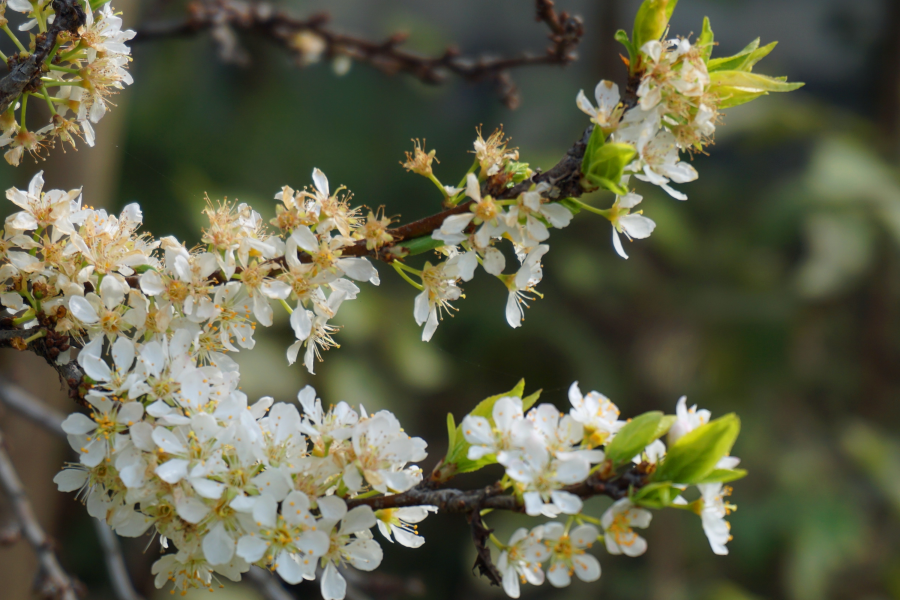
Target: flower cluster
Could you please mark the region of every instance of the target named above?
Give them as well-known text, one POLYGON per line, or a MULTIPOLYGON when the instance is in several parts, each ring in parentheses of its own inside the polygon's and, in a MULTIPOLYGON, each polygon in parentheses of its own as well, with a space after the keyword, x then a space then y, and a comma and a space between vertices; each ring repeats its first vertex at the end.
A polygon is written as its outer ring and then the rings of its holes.
MULTIPOLYGON (((30 86, 8 110, 0 116, 0 147, 9 146, 4 158, 12 165, 17 166, 26 151, 37 156, 44 146, 53 146, 58 140, 64 147, 66 143, 76 147, 76 138, 82 138, 89 146, 93 146, 95 137, 93 126, 102 119, 111 104, 109 97, 133 82, 127 68, 130 61, 130 48, 124 43, 134 37, 135 31, 122 29, 122 21, 109 3, 94 0, 95 9, 85 0, 86 23, 75 36, 66 31, 58 34, 56 47, 46 61, 46 71, 37 81, 38 87, 30 86), (46 101, 51 117, 50 124, 31 132, 26 123, 27 105, 30 97, 39 97, 46 101)), ((9 27, 5 14, 6 7, 31 18, 19 27, 19 31, 45 33, 56 17, 52 2, 31 2, 27 0, 10 0, 0 5, 0 22, 4 31, 13 40, 21 54, 9 57, 2 56, 4 62, 16 61, 34 51, 35 37, 31 34, 31 49, 26 48, 9 27)))
MULTIPOLYGON (((355 298, 360 289, 349 279, 379 282, 377 271, 366 258, 341 257, 341 248, 353 243, 357 230, 357 219, 345 203, 328 194, 328 181, 320 171, 315 170, 316 191, 299 193, 285 187, 276 197, 282 202, 273 221, 282 235, 269 234, 259 214, 244 204, 221 203, 206 210, 211 225, 202 232, 206 248, 189 250, 171 236, 155 241, 137 231, 143 217, 138 204, 127 205, 118 217, 83 206, 80 190, 44 192, 42 172, 33 178, 27 190, 10 189, 6 196, 21 210, 6 219, 0 265, 3 304, 23 328, 36 327, 41 315, 54 315, 53 332, 84 342, 105 337, 112 345, 119 339, 132 340, 137 354, 149 343, 167 343, 176 332, 188 336, 188 357, 200 367, 208 365, 233 374, 238 366, 227 354, 253 348, 256 324, 273 325, 272 302, 280 302, 288 312, 297 340, 286 352, 292 364, 305 345, 304 364, 313 373, 315 356, 335 344, 332 335, 337 329, 328 324, 344 301, 355 298)), ((68 351, 57 357, 60 364, 70 360, 68 351)))
POLYGON ((338 569, 349 565, 368 572, 379 566, 383 552, 370 531, 378 524, 385 538, 414 548, 423 542, 408 526, 425 518, 429 507, 403 509, 395 514, 376 514, 368 505, 348 509, 347 502, 360 494, 405 492, 422 480, 421 471, 408 463, 426 458, 425 441, 406 435, 394 415, 385 410, 369 415, 342 402, 326 411, 310 386, 298 393, 300 407, 263 398, 251 405, 237 386, 237 376, 212 367, 197 367, 189 354, 190 337, 180 332, 168 342, 150 342, 139 349, 128 339, 119 338, 111 348, 111 364, 101 356, 101 337, 84 347, 77 360, 96 382, 85 397, 91 407, 90 416, 75 412, 62 424, 71 445, 80 455, 80 462, 67 467, 54 479, 61 491, 80 491, 92 516, 108 521, 119 535, 136 538, 152 528, 164 547, 176 547, 153 565, 157 588, 173 581, 175 589, 210 586, 214 572, 236 581, 254 564, 269 568, 290 584, 315 579, 320 569, 322 596, 328 600, 344 598, 346 583, 338 569))
MULTIPOLYGON (((520 596, 520 582, 539 586, 546 578, 555 588, 568 586, 573 575, 586 582, 598 580, 602 571, 598 560, 585 551, 600 539, 610 554, 636 557, 647 551, 647 541, 634 530, 648 528, 653 515, 637 501, 627 497, 617 500, 597 519, 585 514, 582 499, 566 489, 587 479, 590 474, 610 467, 600 446, 608 446, 626 422, 619 420, 619 409, 606 397, 595 391, 583 396, 576 381, 569 390, 570 413, 562 416, 554 405, 542 404, 523 414, 522 398, 508 396, 498 399, 493 407, 491 418, 469 415, 462 421, 462 431, 469 446, 468 459, 475 460, 490 456, 505 467, 512 492, 521 497, 527 515, 553 518, 569 514, 565 523, 554 521, 516 530, 507 545, 494 540, 500 552, 498 567, 505 592, 514 599, 520 596)), ((700 497, 690 505, 680 494, 671 501, 671 506, 690 509, 700 515, 703 529, 715 554, 727 554, 726 544, 731 538, 725 517, 736 507, 723 500, 731 491, 721 483, 697 484, 700 497)), ((687 408, 683 396, 678 402, 668 435, 668 444, 673 444, 686 434, 709 421, 710 411, 687 408)), ((632 461, 651 473, 666 456, 666 444, 657 438, 632 461)), ((734 469, 740 460, 727 455, 716 464, 717 469, 734 469)), ((675 489, 683 492, 688 486, 676 484, 675 489)))

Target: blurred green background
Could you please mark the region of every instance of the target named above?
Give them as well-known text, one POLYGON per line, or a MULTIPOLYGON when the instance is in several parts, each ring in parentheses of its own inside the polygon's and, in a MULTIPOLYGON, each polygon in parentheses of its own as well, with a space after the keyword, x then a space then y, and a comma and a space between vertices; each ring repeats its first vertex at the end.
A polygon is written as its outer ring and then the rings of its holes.
MULTIPOLYGON (((641 183, 645 213, 659 224, 652 238, 629 246, 630 261, 613 253, 608 222, 585 213, 552 236, 541 293, 518 331, 504 323, 505 288, 483 276, 468 284, 457 315, 442 324, 430 344, 422 343, 412 315, 413 290, 381 264, 383 284, 341 308, 339 343, 311 377, 299 364, 288 368, 283 354, 292 337, 284 316, 272 330, 259 331, 257 349, 240 354, 245 392, 290 401, 304 384, 314 385, 326 403, 342 400, 395 411, 409 432, 431 441, 426 470, 444 453, 444 414, 464 415, 479 399, 509 389, 524 375, 528 391, 543 387, 542 400, 566 407, 566 389, 573 380, 611 396, 626 417, 651 409, 672 410, 680 394, 720 415, 734 410, 744 421, 736 452, 751 475, 735 486, 730 556, 713 556, 695 515, 674 511, 658 513, 647 535, 651 549, 638 560, 609 556, 598 548, 604 573, 599 583, 526 589, 530 598, 870 600, 900 598, 900 141, 900 4, 893 0, 681 0, 672 23, 674 34, 698 33, 704 15, 711 17, 721 55, 737 51, 753 38, 782 43, 759 71, 808 82, 801 91, 729 111, 709 155, 693 158, 701 179, 679 187, 691 197, 683 204, 641 183)), ((280 51, 257 39, 243 38, 253 64, 244 68, 220 64, 209 36, 144 44, 134 49, 134 85, 116 98, 118 106, 98 127, 99 147, 0 169, 0 185, 23 185, 41 167, 51 188, 84 185, 86 202, 116 210, 135 200, 144 208, 146 231, 198 242, 205 194, 248 202, 265 216, 274 214, 273 194, 283 185, 308 186, 313 166, 354 191, 358 202, 410 220, 439 210, 432 184, 397 165, 416 136, 438 150, 438 176, 451 183, 468 167, 475 126, 504 126, 526 162, 552 167, 588 122, 573 102, 579 89, 590 90, 600 78, 625 79, 612 33, 630 25, 638 0, 558 0, 559 8, 583 15, 587 33, 578 62, 566 70, 543 68, 514 73, 524 101, 518 111, 505 110, 488 86, 453 82, 434 88, 357 65, 340 78, 324 63, 300 70, 280 51)), ((447 2, 323 0, 283 4, 300 15, 328 8, 337 27, 375 39, 405 28, 411 49, 434 54, 453 41, 467 54, 542 51, 546 35, 525 0, 458 0, 447 2)), ((58 494, 49 481, 67 455, 61 444, 7 413, 0 420, 43 520, 60 541, 63 562, 89 587, 89 598, 111 598, 91 523, 71 495, 58 494)), ((503 593, 470 574, 475 553, 460 517, 437 515, 419 527, 428 541, 418 552, 385 543, 384 575, 362 584, 363 597, 386 598, 421 581, 427 598, 498 598, 503 593)), ((37 360, 6 349, 0 357, 5 374, 68 411, 51 370, 37 360)), ((0 549, 4 600, 28 599, 34 562, 26 545, 0 549)), ((134 580, 144 593, 155 598, 148 568, 159 550, 144 539, 125 543, 134 580)), ((130 2, 127 24, 180 14, 181 2, 130 2)), ((526 518, 491 515, 488 521, 502 540, 526 518)), ((253 588, 228 585, 219 598, 256 598, 253 588)), ((298 597, 318 597, 318 583, 296 587, 298 597)), ((606 504, 597 499, 588 509, 599 517, 606 504)), ((488 472, 470 482, 480 486, 497 473, 488 472)))

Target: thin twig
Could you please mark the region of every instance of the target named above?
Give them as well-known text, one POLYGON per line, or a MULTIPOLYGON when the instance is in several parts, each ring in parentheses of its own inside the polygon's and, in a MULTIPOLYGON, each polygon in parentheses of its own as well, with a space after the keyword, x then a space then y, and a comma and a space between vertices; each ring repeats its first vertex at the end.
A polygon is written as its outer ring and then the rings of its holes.
POLYGON ((116 535, 106 522, 96 519, 92 519, 96 533, 102 549, 112 589, 117 600, 144 600, 133 587, 127 568, 119 541, 116 535))
POLYGON ((73 580, 62 568, 54 552, 52 542, 36 518, 21 481, 6 451, 2 436, 0 432, 0 483, 7 496, 22 530, 23 536, 32 547, 38 559, 42 575, 39 592, 47 597, 62 600, 77 600, 73 580))
POLYGON ((524 53, 514 57, 473 59, 461 56, 458 49, 452 46, 436 57, 423 56, 400 48, 409 36, 405 33, 397 33, 382 41, 376 42, 337 32, 329 26, 330 17, 322 12, 302 20, 277 10, 265 2, 245 2, 238 0, 197 0, 189 5, 189 16, 184 20, 149 24, 139 30, 133 41, 140 42, 191 35, 210 29, 220 46, 220 57, 233 62, 243 62, 247 56, 236 46, 232 29, 261 36, 293 53, 300 64, 309 64, 323 55, 330 58, 341 56, 367 64, 387 74, 404 73, 428 84, 442 84, 450 73, 470 82, 491 81, 507 107, 514 108, 519 104, 518 91, 509 74, 512 69, 540 65, 566 65, 577 59, 576 50, 584 34, 583 25, 579 17, 557 12, 551 0, 536 0, 536 20, 547 25, 551 44, 544 54, 534 55, 524 53))

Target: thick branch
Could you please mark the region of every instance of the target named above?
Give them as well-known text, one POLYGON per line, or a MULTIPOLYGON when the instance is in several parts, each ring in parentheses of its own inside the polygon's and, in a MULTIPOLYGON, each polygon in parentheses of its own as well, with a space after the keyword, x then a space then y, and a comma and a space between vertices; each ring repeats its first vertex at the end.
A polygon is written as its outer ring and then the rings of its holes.
POLYGON ((77 36, 79 27, 85 25, 86 19, 80 0, 53 0, 52 6, 56 14, 55 20, 49 27, 47 32, 36 35, 34 52, 22 60, 21 55, 14 55, 10 57, 9 64, 11 72, 0 80, 0 113, 6 111, 34 80, 39 78, 44 68, 44 64, 56 44, 58 36, 63 32, 67 32, 77 36))
POLYGON ((383 41, 375 42, 337 32, 331 28, 328 14, 317 14, 305 19, 296 18, 275 9, 268 3, 247 3, 236 0, 197 0, 189 5, 190 16, 186 20, 148 25, 137 32, 134 42, 186 36, 210 29, 223 46, 223 56, 241 56, 232 46, 234 40, 226 31, 232 29, 255 34, 283 47, 295 55, 301 63, 309 63, 318 52, 328 57, 344 56, 356 61, 365 63, 387 74, 404 73, 428 84, 442 84, 450 73, 470 82, 492 81, 504 103, 513 109, 519 104, 518 91, 509 74, 511 69, 539 65, 567 65, 576 59, 576 50, 584 33, 581 18, 556 11, 551 0, 537 0, 537 21, 545 23, 550 30, 551 44, 543 55, 532 55, 525 53, 515 57, 492 59, 474 59, 462 57, 456 48, 450 47, 441 56, 429 57, 400 49, 409 36, 400 32, 383 41), (321 47, 313 48, 298 35, 309 34, 321 47))
POLYGON ((19 329, 12 325, 11 319, 0 319, 0 348, 10 348, 23 349, 24 340, 41 332, 45 333, 44 337, 33 341, 27 344, 27 349, 40 356, 57 371, 62 382, 66 385, 70 397, 80 404, 85 405, 83 390, 81 386, 84 378, 84 373, 80 366, 74 360, 64 364, 58 364, 56 360, 62 352, 69 348, 71 341, 68 335, 58 334, 46 315, 39 315, 44 321, 40 326, 25 330, 19 329))
POLYGON ((52 542, 39 523, 28 499, 21 481, 5 449, 1 433, 0 435, 0 483, 9 500, 16 518, 22 529, 23 536, 32 547, 39 561, 42 577, 40 591, 44 596, 64 600, 77 600, 73 581, 62 568, 53 550, 52 542))

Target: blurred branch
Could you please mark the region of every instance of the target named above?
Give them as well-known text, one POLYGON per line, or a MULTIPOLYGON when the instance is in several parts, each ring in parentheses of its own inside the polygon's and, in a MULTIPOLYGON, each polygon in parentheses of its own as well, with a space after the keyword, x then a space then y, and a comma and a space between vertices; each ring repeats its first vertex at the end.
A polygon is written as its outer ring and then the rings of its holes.
POLYGON ((286 590, 272 573, 259 567, 252 566, 247 574, 248 577, 267 600, 294 600, 293 596, 286 590))
POLYGON ((23 389, 4 378, 0 380, 0 402, 21 416, 39 425, 46 430, 60 437, 66 437, 61 425, 66 416, 41 402, 23 389))
MULTIPOLYGON (((13 410, 21 416, 39 425, 48 431, 62 438, 66 435, 61 426, 65 416, 39 400, 21 388, 4 379, 0 379, 0 402, 13 410)), ((103 553, 113 591, 117 600, 143 600, 135 590, 130 579, 119 542, 115 534, 106 523, 92 518, 103 553)))
POLYGON ((584 32, 581 19, 565 12, 557 13, 553 0, 536 0, 536 20, 548 26, 551 44, 543 55, 523 53, 515 57, 474 59, 462 56, 456 47, 451 46, 439 56, 428 57, 399 48, 409 37, 407 33, 396 33, 383 41, 373 41, 337 32, 331 28, 329 14, 321 13, 302 19, 288 15, 263 2, 250 3, 239 0, 196 0, 188 5, 189 16, 183 20, 148 24, 139 30, 133 42, 142 42, 168 38, 188 36, 209 30, 219 46, 219 55, 224 61, 242 63, 248 60, 234 34, 235 30, 260 36, 282 47, 294 55, 301 66, 317 62, 323 55, 329 58, 345 57, 354 61, 367 64, 389 75, 403 73, 429 84, 443 84, 451 74, 470 82, 491 81, 503 101, 511 109, 519 105, 518 91, 509 73, 513 69, 541 65, 566 65, 576 60, 576 51, 584 32))
POLYGON ((0 433, 0 483, 9 500, 16 518, 22 530, 22 535, 32 547, 38 559, 42 578, 38 591, 45 597, 63 600, 77 600, 73 581, 60 565, 53 549, 53 544, 37 520, 20 479, 5 448, 2 433, 0 433))
POLYGON ((110 581, 116 600, 143 600, 133 587, 117 536, 112 530, 107 523, 98 519, 92 518, 95 530, 102 549, 110 581))
POLYGON ((55 12, 55 19, 46 32, 38 34, 35 38, 35 50, 25 58, 17 54, 10 56, 8 64, 11 72, 0 80, 0 113, 5 112, 37 77, 43 73, 44 63, 56 45, 57 38, 61 33, 66 32, 77 35, 78 28, 86 23, 86 16, 79 0, 53 0, 52 5, 55 12))

